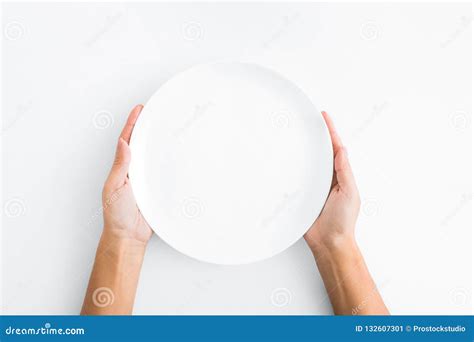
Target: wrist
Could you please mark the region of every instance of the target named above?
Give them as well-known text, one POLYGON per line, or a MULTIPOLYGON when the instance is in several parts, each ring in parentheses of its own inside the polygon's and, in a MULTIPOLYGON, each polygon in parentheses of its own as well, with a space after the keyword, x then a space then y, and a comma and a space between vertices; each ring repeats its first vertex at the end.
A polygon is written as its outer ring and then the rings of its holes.
POLYGON ((139 221, 133 224, 133 229, 126 225, 118 226, 113 223, 111 224, 106 222, 103 229, 101 238, 119 241, 123 244, 127 244, 131 246, 136 245, 141 245, 146 246, 152 234, 147 232, 142 225, 143 222, 139 221))
POLYGON ((115 232, 104 229, 101 236, 99 243, 98 250, 100 252, 107 253, 115 257, 119 257, 123 255, 141 257, 144 255, 147 243, 145 242, 117 234, 115 232))
POLYGON ((146 244, 135 240, 124 238, 104 229, 97 250, 93 269, 89 283, 86 297, 81 314, 131 314, 140 272, 144 257, 146 244), (107 301, 107 305, 103 306, 102 300, 100 296, 104 289, 111 294, 111 301, 107 301))
POLYGON ((321 258, 322 256, 338 258, 344 258, 358 253, 359 249, 357 243, 353 234, 342 234, 324 238, 318 238, 312 243, 310 247, 313 254, 316 258, 321 258))

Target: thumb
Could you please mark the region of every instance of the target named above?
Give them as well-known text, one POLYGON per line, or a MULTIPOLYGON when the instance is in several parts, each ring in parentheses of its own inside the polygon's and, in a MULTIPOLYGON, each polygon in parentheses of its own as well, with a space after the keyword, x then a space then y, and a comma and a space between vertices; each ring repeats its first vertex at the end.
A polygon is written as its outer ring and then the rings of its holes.
POLYGON ((343 191, 349 194, 356 188, 355 180, 348 158, 347 150, 344 146, 337 151, 334 162, 334 167, 338 184, 343 191))
POLYGON ((107 181, 107 185, 113 188, 117 188, 123 185, 126 179, 128 172, 131 156, 130 148, 123 138, 119 138, 116 151, 114 162, 108 177, 107 181))

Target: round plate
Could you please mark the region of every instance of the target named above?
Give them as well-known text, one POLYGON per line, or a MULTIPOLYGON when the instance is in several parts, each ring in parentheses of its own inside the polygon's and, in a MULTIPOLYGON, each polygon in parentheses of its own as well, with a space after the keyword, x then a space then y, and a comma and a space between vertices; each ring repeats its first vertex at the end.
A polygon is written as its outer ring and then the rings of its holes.
POLYGON ((243 264, 268 258, 284 250, 301 238, 319 215, 329 191, 333 172, 333 153, 328 131, 321 114, 299 88, 278 74, 260 66, 243 63, 215 63, 196 66, 177 75, 163 85, 146 104, 135 127, 131 141, 132 159, 129 175, 139 208, 154 231, 167 243, 184 254, 203 261, 221 264, 243 264))

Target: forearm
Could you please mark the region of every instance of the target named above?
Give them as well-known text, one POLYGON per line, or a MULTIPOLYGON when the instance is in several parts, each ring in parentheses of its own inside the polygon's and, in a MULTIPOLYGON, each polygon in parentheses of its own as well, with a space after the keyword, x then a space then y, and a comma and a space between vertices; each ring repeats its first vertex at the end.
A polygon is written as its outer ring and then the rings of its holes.
POLYGON ((145 244, 134 240, 119 238, 109 233, 103 233, 97 250, 95 260, 86 295, 81 312, 84 315, 128 315, 132 313, 135 296, 138 283, 139 275, 145 251, 145 244))
POLYGON ((378 315, 389 314, 387 309, 369 272, 362 255, 354 239, 351 238, 346 240, 338 241, 332 244, 319 245, 313 252, 335 314, 342 315, 349 315, 353 314, 364 315, 378 315))

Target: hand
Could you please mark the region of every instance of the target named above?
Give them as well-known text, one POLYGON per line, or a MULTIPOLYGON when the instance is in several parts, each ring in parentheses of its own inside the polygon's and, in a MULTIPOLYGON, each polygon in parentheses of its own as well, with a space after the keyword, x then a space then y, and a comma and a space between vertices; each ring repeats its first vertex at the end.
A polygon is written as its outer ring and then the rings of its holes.
POLYGON ((343 147, 342 142, 335 129, 333 122, 326 112, 321 112, 328 127, 332 142, 334 154, 334 170, 332 183, 330 193, 321 213, 304 237, 314 254, 318 249, 327 248, 347 242, 353 243, 354 239, 354 230, 360 207, 360 199, 358 191, 348 158, 346 149, 343 147))
POLYGON ((356 243, 354 235, 354 230, 360 207, 360 199, 353 174, 348 160, 347 151, 343 146, 341 140, 336 132, 334 125, 327 113, 321 112, 328 127, 332 142, 334 154, 334 172, 330 193, 321 213, 304 237, 312 251, 333 308, 335 314, 350 315, 376 315, 380 314, 385 315, 389 313, 380 295, 365 263, 363 256, 356 243))
POLYGON ((102 195, 104 222, 104 228, 103 235, 117 239, 146 244, 152 235, 152 231, 150 227, 143 217, 137 206, 135 198, 128 177, 128 171, 131 159, 131 152, 129 146, 131 135, 135 124, 143 108, 143 105, 137 105, 131 112, 122 131, 118 143, 114 163, 104 186, 102 195))

